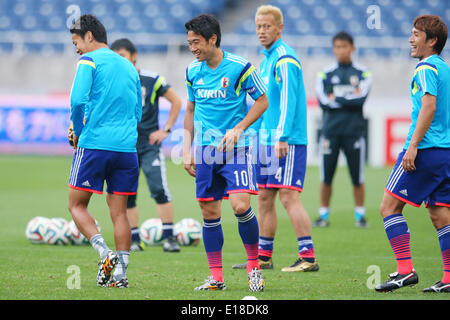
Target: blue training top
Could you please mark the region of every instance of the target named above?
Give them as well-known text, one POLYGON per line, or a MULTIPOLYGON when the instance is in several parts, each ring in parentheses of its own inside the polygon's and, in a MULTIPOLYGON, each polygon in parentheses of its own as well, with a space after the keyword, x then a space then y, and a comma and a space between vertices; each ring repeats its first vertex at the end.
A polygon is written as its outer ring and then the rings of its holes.
MULTIPOLYGON (((209 67, 206 62, 202 62, 196 61, 192 62, 186 70, 186 83, 188 91, 188 100, 195 103, 194 120, 194 124, 196 133, 195 140, 196 145, 210 145, 217 146, 221 141, 227 130, 233 129, 248 114, 247 98, 247 92, 253 100, 256 100, 265 93, 266 89, 254 66, 245 59, 237 55, 224 51, 224 56, 222 61, 214 70, 209 67)), ((245 146, 250 144, 252 135, 251 130, 247 129, 241 136, 236 146, 245 146)))
POLYGON ((79 61, 71 93, 71 117, 75 136, 79 137, 78 147, 105 150, 120 152, 136 152, 137 132, 137 125, 140 121, 142 116, 142 102, 141 85, 137 71, 131 62, 107 48, 102 48, 83 55, 79 61))
POLYGON ((301 64, 295 51, 280 39, 272 45, 270 49, 262 51, 265 56, 260 66, 260 73, 261 77, 268 87, 267 94, 269 102, 268 108, 262 117, 261 126, 261 142, 266 145, 273 145, 278 141, 284 141, 290 144, 307 145, 307 105, 305 89, 303 79, 303 73, 301 64))
POLYGON ((411 116, 412 121, 404 149, 408 148, 417 123, 418 116, 422 106, 422 98, 426 93, 436 97, 436 111, 432 122, 430 126, 422 140, 418 145, 418 149, 431 148, 450 148, 450 67, 439 55, 432 55, 419 62, 416 67, 411 83, 411 96, 413 105, 411 116))

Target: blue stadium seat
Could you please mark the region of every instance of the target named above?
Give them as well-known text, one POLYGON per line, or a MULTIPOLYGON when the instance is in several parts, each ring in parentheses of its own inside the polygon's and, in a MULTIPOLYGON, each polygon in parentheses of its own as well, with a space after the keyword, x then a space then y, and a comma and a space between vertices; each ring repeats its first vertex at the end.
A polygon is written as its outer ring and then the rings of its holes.
MULTIPOLYGON (((427 13, 440 15, 448 22, 450 18, 450 1, 432 0, 294 0, 273 0, 269 2, 281 8, 285 18, 284 34, 318 36, 332 36, 335 31, 346 30, 354 36, 374 37, 374 42, 383 37, 398 37, 407 40, 411 32, 412 22, 416 16, 427 13), (370 5, 375 5, 380 9, 381 19, 381 29, 371 29, 366 25, 370 12, 366 12, 370 5)), ((396 49, 376 49, 370 50, 362 50, 361 54, 386 56, 398 54, 396 49)), ((245 33, 254 33, 248 19, 235 29, 245 33)), ((315 54, 321 50, 313 50, 315 54)))
MULTIPOLYGON (((0 0, 0 33, 14 31, 25 32, 32 31, 58 32, 67 32, 66 22, 69 16, 67 9, 69 5, 79 5, 82 14, 91 12, 102 21, 109 32, 117 32, 129 34, 144 32, 149 33, 185 33, 184 23, 199 13, 206 12, 215 14, 219 16, 223 13, 225 6, 236 6, 241 0, 72 0, 0 0)), ((427 13, 441 15, 448 23, 450 19, 450 0, 271 0, 270 3, 280 7, 284 13, 284 34, 303 36, 325 36, 331 38, 334 33, 343 30, 349 31, 356 37, 360 36, 373 38, 377 41, 386 36, 407 39, 411 31, 411 22, 416 16, 427 13), (372 30, 367 27, 368 9, 369 5, 376 5, 381 11, 381 28, 372 30)), ((237 25, 234 32, 251 35, 255 33, 254 18, 254 10, 249 10, 248 16, 237 25)), ((370 48, 360 53, 388 56, 390 54, 383 50, 370 48)), ((145 46, 142 50, 154 51, 165 48, 163 46, 145 46)), ((33 45, 26 50, 34 51, 48 48, 33 45)), ((315 55, 327 51, 330 55, 330 50, 311 50, 315 55)), ((1 50, 7 50, 10 46, 2 43, 1 50)), ((389 51, 396 53, 395 48, 389 51)))

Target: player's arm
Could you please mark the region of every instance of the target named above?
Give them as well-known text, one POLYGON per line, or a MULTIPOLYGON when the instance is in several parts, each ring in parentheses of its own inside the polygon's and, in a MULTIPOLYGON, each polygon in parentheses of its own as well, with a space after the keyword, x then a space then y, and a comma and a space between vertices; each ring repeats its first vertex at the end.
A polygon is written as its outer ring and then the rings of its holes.
POLYGON ((413 134, 411 139, 410 144, 402 160, 402 167, 406 172, 415 170, 416 168, 414 162, 417 155, 417 149, 419 144, 422 140, 429 128, 433 120, 435 114, 436 108, 436 97, 430 94, 425 94, 421 100, 422 105, 418 117, 416 127, 413 134))
POLYGON ((70 97, 71 105, 71 114, 70 119, 73 124, 74 140, 74 147, 76 148, 78 140, 77 138, 81 135, 82 130, 84 126, 83 122, 85 105, 89 102, 95 69, 95 62, 89 57, 84 56, 79 59, 77 70, 73 84, 70 97))
POLYGON ((218 146, 218 150, 225 151, 234 148, 241 135, 245 130, 259 119, 268 107, 268 100, 265 93, 267 89, 255 68, 249 62, 244 68, 242 77, 238 80, 236 92, 238 95, 242 94, 241 90, 249 94, 255 102, 248 112, 244 119, 233 128, 227 131, 224 137, 218 146))
POLYGON ((171 105, 168 119, 165 126, 163 130, 158 130, 150 134, 149 140, 150 144, 159 144, 166 138, 167 138, 170 133, 171 128, 173 127, 178 117, 181 106, 181 100, 174 90, 172 88, 168 88, 162 96, 167 99, 171 105))
POLYGON ((193 82, 189 77, 189 70, 187 67, 185 77, 185 81, 187 89, 188 96, 186 109, 185 113, 184 124, 183 157, 184 163, 184 167, 188 174, 194 177, 196 176, 196 170, 195 161, 191 151, 191 147, 193 142, 194 132, 194 122, 195 100, 195 96, 192 87, 193 82))
POLYGON ((420 86, 422 88, 421 107, 418 117, 415 129, 408 148, 402 160, 402 167, 406 172, 416 170, 414 162, 417 155, 417 149, 419 144, 422 140, 429 128, 433 120, 436 110, 438 76, 438 72, 435 66, 430 64, 422 66, 419 64, 415 72, 414 79, 420 86))
POLYGON ((142 118, 142 98, 141 83, 138 75, 137 77, 136 86, 137 101, 136 108, 135 107, 136 113, 137 123, 140 123, 142 118))
POLYGON ((327 110, 341 108, 341 105, 334 101, 334 97, 333 100, 330 95, 332 95, 332 85, 327 82, 327 77, 326 73, 322 72, 319 72, 317 76, 315 89, 316 91, 316 95, 318 99, 320 107, 324 110, 327 110))
POLYGON ((268 107, 268 100, 265 93, 258 98, 257 98, 255 102, 243 120, 230 130, 227 131, 224 137, 218 146, 218 150, 221 151, 231 150, 235 146, 239 139, 241 135, 245 130, 259 119, 268 107))
POLYGON ((282 58, 276 63, 276 79, 280 92, 280 116, 277 128, 275 151, 278 158, 281 158, 286 156, 288 152, 288 145, 287 141, 293 133, 293 124, 295 120, 296 107, 298 101, 303 101, 306 105, 306 96, 303 81, 302 69, 300 63, 296 60, 292 58, 282 58))
POLYGON ((194 133, 194 118, 195 102, 190 101, 188 100, 186 109, 185 113, 184 124, 183 157, 185 170, 192 176, 195 177, 196 174, 194 158, 192 154, 191 149, 194 133))
POLYGON ((340 97, 334 97, 336 102, 344 108, 351 109, 359 109, 362 107, 366 100, 370 91, 372 83, 372 77, 371 72, 365 70, 362 74, 362 79, 359 84, 355 91, 344 96, 340 97))

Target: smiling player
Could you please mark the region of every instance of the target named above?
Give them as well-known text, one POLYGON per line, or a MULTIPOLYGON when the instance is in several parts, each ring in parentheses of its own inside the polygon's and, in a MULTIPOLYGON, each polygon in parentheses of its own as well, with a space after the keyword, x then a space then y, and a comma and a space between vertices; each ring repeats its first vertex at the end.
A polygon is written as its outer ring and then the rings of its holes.
POLYGON ((251 147, 251 136, 246 129, 260 117, 267 107, 268 103, 265 93, 266 89, 253 65, 242 57, 220 50, 221 33, 219 22, 211 15, 203 14, 196 17, 185 24, 189 46, 196 59, 186 70, 186 81, 188 93, 188 101, 185 118, 184 161, 186 171, 196 178, 196 194, 203 217, 203 239, 211 275, 197 290, 222 290, 226 288, 223 280, 222 249, 224 240, 221 223, 221 203, 223 198, 229 198, 231 206, 238 221, 239 233, 247 253, 249 286, 250 291, 263 291, 265 284, 257 261, 259 232, 257 219, 250 205, 250 194, 257 194, 256 182, 253 167, 251 147), (256 101, 248 112, 246 99, 247 93, 256 101), (191 145, 194 132, 195 125, 195 161, 191 153, 191 145))
POLYGON ((136 151, 137 127, 142 115, 142 102, 141 85, 137 71, 129 61, 110 50, 107 45, 107 36, 105 28, 97 18, 91 15, 82 15, 70 29, 77 54, 81 54, 71 92, 71 120, 73 124, 73 144, 76 149, 73 160, 69 182, 69 201, 68 206, 77 227, 99 254, 100 258, 97 280, 98 286, 129 287, 126 273, 129 257, 131 234, 126 213, 127 197, 136 193, 139 173, 138 160, 136 151), (106 198, 114 228, 114 239, 117 252, 110 250, 96 226, 95 221, 88 211, 88 205, 93 193, 102 194, 105 180, 107 184, 107 194, 106 198))
POLYGON ((381 292, 394 290, 418 283, 418 276, 413 266, 410 247, 410 231, 402 212, 406 203, 418 208, 424 201, 432 222, 437 231, 443 260, 444 270, 443 278, 435 284, 425 289, 424 292, 450 292, 450 67, 440 56, 448 37, 448 28, 439 16, 424 15, 416 18, 413 23, 412 35, 409 40, 411 47, 411 56, 420 60, 415 69, 411 84, 412 111, 411 116, 412 121, 403 151, 399 155, 386 187, 380 210, 383 218, 385 230, 397 262, 397 271, 391 274, 386 282, 374 288, 381 292))

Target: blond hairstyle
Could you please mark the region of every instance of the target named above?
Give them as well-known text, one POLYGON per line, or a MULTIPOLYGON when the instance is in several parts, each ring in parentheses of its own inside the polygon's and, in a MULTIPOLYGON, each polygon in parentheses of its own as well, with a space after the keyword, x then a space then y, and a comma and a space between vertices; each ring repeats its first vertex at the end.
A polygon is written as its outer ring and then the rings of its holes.
POLYGON ((273 17, 276 25, 280 25, 283 24, 283 16, 282 11, 278 7, 270 5, 263 5, 259 7, 258 8, 255 15, 255 17, 256 17, 260 15, 266 15, 271 14, 273 17))

